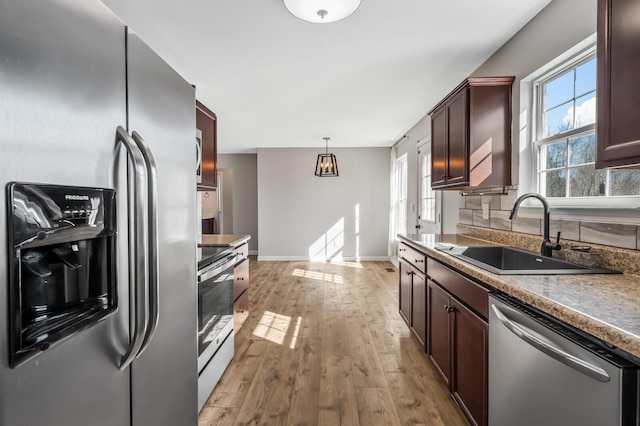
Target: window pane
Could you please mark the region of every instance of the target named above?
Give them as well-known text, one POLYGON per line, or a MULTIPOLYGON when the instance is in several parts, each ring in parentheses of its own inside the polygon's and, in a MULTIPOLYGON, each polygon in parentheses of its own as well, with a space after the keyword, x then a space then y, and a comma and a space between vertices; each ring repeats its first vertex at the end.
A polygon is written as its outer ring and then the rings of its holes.
POLYGON ((569 140, 569 165, 577 165, 595 162, 595 152, 596 148, 595 141, 595 134, 591 134, 580 137, 569 140))
POLYGON ((562 169, 564 170, 560 170, 542 173, 545 184, 545 195, 548 197, 566 197, 566 177, 567 173, 566 169, 562 169))
POLYGON ((427 201, 427 214, 426 219, 431 221, 435 220, 435 199, 430 199, 428 200, 427 201))
POLYGON ((575 128, 595 123, 596 119, 596 92, 592 92, 588 94, 583 96, 576 99, 575 106, 575 128))
POLYGON ((594 165, 589 165, 570 169, 570 197, 583 197, 604 196, 605 194, 606 176, 606 170, 596 170, 594 165))
POLYGON ((561 133, 565 131, 573 129, 573 102, 568 102, 552 109, 544 113, 544 137, 550 136, 561 133))
POLYGON ((545 169, 549 169, 562 167, 566 167, 567 150, 566 141, 555 143, 547 145, 543 148, 543 155, 544 155, 542 163, 546 165, 545 169))
POLYGON ((574 71, 570 69, 570 71, 548 82, 544 86, 545 94, 543 110, 547 110, 574 98, 574 71))
POLYGON ((640 195, 640 170, 610 170, 610 196, 640 195))
POLYGON ((576 79, 575 84, 576 88, 575 91, 577 96, 596 90, 596 58, 594 58, 579 66, 576 70, 576 79))

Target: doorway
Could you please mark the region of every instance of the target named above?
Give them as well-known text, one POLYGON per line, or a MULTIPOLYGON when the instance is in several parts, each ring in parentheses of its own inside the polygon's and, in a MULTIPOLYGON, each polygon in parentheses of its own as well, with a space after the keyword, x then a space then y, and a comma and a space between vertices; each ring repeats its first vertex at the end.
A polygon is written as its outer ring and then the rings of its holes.
POLYGON ((441 234, 441 191, 434 191, 431 187, 431 173, 432 169, 431 158, 431 141, 428 137, 417 143, 418 174, 418 214, 416 224, 417 231, 421 233, 436 234, 441 234))

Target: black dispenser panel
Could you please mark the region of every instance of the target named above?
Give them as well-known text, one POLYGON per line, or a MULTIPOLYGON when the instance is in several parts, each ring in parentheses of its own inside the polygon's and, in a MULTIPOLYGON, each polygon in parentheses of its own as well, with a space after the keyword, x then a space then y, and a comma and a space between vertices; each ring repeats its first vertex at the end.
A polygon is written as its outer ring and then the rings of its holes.
POLYGON ((98 322, 117 309, 115 191, 108 189, 22 183, 9 183, 7 187, 8 212, 9 282, 10 365, 14 367, 98 322))

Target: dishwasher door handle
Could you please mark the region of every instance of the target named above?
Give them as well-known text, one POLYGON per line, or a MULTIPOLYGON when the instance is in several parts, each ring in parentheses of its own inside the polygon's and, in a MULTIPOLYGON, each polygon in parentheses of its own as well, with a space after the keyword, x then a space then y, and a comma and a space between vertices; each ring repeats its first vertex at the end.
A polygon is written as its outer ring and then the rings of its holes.
POLYGON ((509 319, 496 304, 491 304, 492 309, 502 324, 514 334, 527 343, 542 352, 562 363, 601 382, 610 382, 610 377, 607 372, 603 369, 586 361, 568 353, 560 348, 546 342, 525 330, 522 326, 509 319))

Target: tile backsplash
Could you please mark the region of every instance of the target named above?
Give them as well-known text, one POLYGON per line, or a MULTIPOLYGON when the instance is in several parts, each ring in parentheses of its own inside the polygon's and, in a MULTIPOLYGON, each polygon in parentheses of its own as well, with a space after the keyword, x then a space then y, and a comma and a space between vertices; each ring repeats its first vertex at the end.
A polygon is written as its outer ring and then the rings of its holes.
MULTIPOLYGON (((542 218, 529 218, 518 216, 515 221, 509 220, 510 211, 517 197, 517 190, 513 189, 508 191, 508 195, 461 196, 459 215, 459 223, 463 225, 470 225, 478 227, 536 235, 543 235, 543 223, 542 218), (488 204, 489 210, 489 219, 483 219, 482 204, 488 204)), ((638 226, 632 225, 563 220, 554 220, 552 211, 550 223, 550 237, 554 241, 558 231, 561 231, 561 241, 566 240, 583 243, 596 244, 635 250, 640 249, 640 236, 638 226)))

